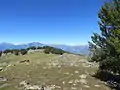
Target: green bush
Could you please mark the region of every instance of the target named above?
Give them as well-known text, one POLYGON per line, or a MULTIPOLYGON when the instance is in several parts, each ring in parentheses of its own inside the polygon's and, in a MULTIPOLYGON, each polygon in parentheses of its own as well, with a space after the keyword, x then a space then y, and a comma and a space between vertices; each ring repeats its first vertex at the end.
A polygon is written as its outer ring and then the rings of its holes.
POLYGON ((36 48, 37 47, 34 46, 30 47, 30 49, 35 50, 36 48))
POLYGON ((20 53, 23 55, 27 54, 27 50, 26 49, 22 49, 21 48, 20 53))
POLYGON ((44 47, 44 52, 47 54, 52 53, 53 54, 57 54, 62 55, 63 53, 67 53, 66 52, 60 49, 48 46, 44 46, 43 49, 44 47))
POLYGON ((44 52, 46 54, 50 54, 50 53, 49 49, 45 49, 44 52))
POLYGON ((3 51, 4 54, 11 53, 13 53, 13 50, 7 49, 3 51))
POLYGON ((27 51, 31 49, 29 48, 26 49, 27 51))
POLYGON ((37 47, 37 49, 43 49, 43 47, 37 47))
POLYGON ((0 58, 2 55, 2 51, 0 51, 0 58))
POLYGON ((19 55, 19 52, 21 51, 17 50, 13 50, 13 54, 18 55, 19 55))

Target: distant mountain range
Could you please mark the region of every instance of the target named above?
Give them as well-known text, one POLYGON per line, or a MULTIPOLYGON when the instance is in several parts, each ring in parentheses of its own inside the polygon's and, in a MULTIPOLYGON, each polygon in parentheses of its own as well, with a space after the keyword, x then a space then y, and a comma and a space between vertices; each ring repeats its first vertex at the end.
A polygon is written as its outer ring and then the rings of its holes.
POLYGON ((49 45, 48 44, 44 44, 37 42, 31 42, 33 43, 23 44, 16 45, 9 43, 0 43, 0 50, 3 50, 1 51, 8 49, 25 49, 32 46, 36 46, 36 47, 40 46, 40 47, 44 46, 50 46, 58 48, 72 53, 79 54, 88 54, 89 53, 89 49, 88 45, 82 45, 76 46, 62 45, 49 44, 49 45))

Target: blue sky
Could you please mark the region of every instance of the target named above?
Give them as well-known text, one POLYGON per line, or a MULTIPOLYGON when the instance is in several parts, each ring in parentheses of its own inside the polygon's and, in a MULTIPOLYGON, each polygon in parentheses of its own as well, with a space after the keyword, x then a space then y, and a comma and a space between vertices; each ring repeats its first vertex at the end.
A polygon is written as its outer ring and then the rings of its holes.
POLYGON ((93 32, 98 32, 99 34, 99 28, 97 23, 98 21, 97 14, 100 8, 103 4, 104 0, 1 0, 0 3, 0 42, 7 42, 16 44, 32 42, 37 42, 53 44, 61 44, 76 45, 80 45, 87 44, 93 32))

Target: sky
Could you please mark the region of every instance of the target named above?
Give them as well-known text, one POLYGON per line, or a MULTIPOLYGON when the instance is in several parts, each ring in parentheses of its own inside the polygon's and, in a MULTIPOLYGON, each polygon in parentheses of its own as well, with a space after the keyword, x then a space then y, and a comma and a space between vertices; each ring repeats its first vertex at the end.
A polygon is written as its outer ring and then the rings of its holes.
POLYGON ((98 25, 98 12, 103 4, 105 0, 0 0, 0 43, 2 42, 6 42, 15 44, 19 44, 33 42, 39 42, 47 44, 57 44, 76 45, 84 45, 89 43, 87 42, 91 40, 91 38, 89 38, 93 35, 93 31, 99 33, 100 31, 98 25))

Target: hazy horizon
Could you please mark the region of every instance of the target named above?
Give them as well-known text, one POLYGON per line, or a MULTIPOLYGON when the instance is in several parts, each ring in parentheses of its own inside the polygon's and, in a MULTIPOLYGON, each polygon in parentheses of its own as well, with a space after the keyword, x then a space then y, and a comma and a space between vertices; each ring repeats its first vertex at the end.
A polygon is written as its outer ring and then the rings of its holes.
POLYGON ((0 31, 1 31, 0 35, 0 39, 1 39, 0 43, 4 42, 16 44, 24 44, 32 42, 38 42, 48 44, 55 44, 74 45, 87 45, 93 32, 95 32, 99 33, 98 20, 98 12, 103 4, 105 0, 92 0, 90 1, 86 0, 82 1, 78 0, 32 0, 3 0, 5 1, 0 1, 0 13, 1 11, 0 18, 0 31))
POLYGON ((0 44, 7 44, 20 45, 24 45, 32 43, 39 43, 47 45, 58 45, 71 46, 88 46, 88 42, 87 44, 63 44, 65 43, 61 44, 51 43, 45 43, 39 42, 35 41, 37 42, 33 42, 23 43, 19 43, 15 44, 17 43, 5 42, 0 42, 0 44))

